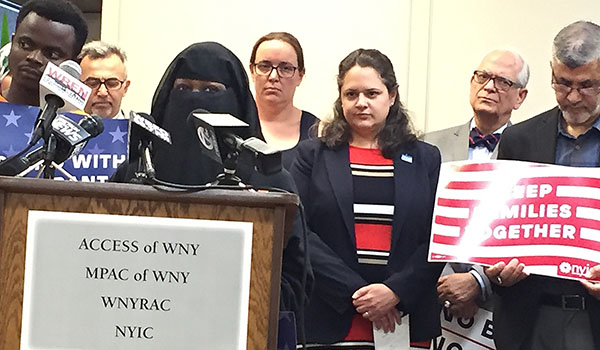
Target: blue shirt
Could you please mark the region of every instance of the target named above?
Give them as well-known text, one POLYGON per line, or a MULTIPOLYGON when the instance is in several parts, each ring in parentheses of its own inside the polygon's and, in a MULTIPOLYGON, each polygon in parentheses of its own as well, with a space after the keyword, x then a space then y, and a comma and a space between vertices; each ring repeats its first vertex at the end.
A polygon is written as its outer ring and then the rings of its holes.
POLYGON ((587 132, 581 135, 576 138, 568 133, 565 129, 562 122, 558 122, 558 133, 556 145, 556 151, 555 158, 556 164, 560 165, 580 167, 598 167, 600 164, 600 118, 598 118, 587 132))

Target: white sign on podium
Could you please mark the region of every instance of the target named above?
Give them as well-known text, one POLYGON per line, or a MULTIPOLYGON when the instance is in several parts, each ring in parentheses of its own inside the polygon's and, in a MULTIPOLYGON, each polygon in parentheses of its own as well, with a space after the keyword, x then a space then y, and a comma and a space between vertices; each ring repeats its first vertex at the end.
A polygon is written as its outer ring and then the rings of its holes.
POLYGON ((246 349, 252 236, 252 223, 185 219, 40 211, 29 211, 22 324, 21 349, 188 349, 195 348, 218 349, 246 349))

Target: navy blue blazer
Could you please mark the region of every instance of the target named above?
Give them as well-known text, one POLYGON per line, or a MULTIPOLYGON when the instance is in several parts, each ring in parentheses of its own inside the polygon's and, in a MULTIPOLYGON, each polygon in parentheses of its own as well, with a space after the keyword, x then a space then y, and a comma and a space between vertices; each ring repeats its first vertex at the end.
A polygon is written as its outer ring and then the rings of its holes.
MULTIPOLYGON (((369 276, 360 276, 355 240, 353 206, 353 185, 349 159, 348 145, 332 150, 317 138, 302 142, 298 147, 298 155, 290 170, 297 185, 300 198, 305 207, 306 219, 309 229, 309 254, 315 277, 315 288, 306 311, 306 336, 308 342, 331 343, 343 340, 349 330, 355 310, 351 297, 356 290, 371 283, 369 276)), ((439 150, 434 146, 418 141, 402 148, 394 158, 395 207, 393 220, 391 249, 387 267, 386 277, 382 282, 395 292, 401 302, 396 306, 402 312, 410 314, 411 340, 418 341, 432 339, 440 334, 439 304, 437 300, 436 283, 444 264, 427 263, 427 257, 433 207, 441 160, 439 150)))

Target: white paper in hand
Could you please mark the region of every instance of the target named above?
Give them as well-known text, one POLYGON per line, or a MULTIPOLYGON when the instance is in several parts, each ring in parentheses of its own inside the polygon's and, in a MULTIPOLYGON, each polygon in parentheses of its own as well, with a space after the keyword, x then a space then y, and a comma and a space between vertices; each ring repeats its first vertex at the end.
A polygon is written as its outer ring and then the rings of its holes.
POLYGON ((374 326, 373 328, 375 349, 378 350, 410 350, 409 319, 406 315, 402 317, 402 324, 400 325, 396 324, 395 332, 386 333, 382 330, 377 330, 374 326))

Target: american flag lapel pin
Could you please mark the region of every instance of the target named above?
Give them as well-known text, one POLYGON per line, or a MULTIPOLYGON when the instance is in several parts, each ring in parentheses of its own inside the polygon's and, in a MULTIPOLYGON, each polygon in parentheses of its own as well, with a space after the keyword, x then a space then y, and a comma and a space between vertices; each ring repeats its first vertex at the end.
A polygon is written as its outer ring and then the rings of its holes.
POLYGON ((413 162, 413 157, 411 155, 407 154, 402 154, 401 156, 401 160, 412 164, 413 162))

